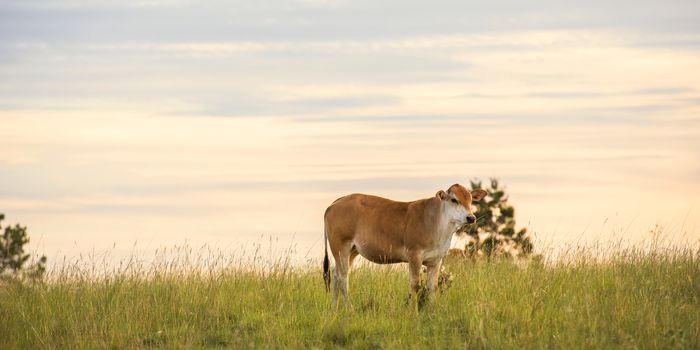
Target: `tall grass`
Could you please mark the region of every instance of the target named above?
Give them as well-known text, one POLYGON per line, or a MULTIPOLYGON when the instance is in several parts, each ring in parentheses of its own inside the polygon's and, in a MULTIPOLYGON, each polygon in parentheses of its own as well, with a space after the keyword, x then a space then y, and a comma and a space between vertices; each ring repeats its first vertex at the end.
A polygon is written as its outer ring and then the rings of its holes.
POLYGON ((100 348, 407 348, 506 349, 543 348, 700 349, 700 254, 694 248, 620 248, 605 254, 589 249, 573 250, 555 260, 537 259, 521 262, 502 260, 489 262, 462 260, 448 262, 446 268, 454 277, 452 287, 418 313, 407 302, 408 286, 406 266, 391 267, 362 264, 351 272, 350 292, 355 311, 342 308, 336 313, 323 286, 320 266, 292 267, 286 258, 237 260, 217 254, 194 258, 185 250, 149 265, 132 261, 100 275, 88 270, 94 267, 77 264, 65 266, 38 283, 7 281, 0 283, 0 348, 96 349, 100 348))

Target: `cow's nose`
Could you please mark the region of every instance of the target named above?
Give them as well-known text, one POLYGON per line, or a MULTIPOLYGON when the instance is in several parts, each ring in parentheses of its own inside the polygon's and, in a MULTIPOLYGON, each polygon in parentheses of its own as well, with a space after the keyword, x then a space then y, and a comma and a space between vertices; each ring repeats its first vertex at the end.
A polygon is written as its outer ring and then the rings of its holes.
POLYGON ((470 214, 470 215, 467 216, 467 223, 474 223, 476 221, 476 217, 475 216, 470 214))

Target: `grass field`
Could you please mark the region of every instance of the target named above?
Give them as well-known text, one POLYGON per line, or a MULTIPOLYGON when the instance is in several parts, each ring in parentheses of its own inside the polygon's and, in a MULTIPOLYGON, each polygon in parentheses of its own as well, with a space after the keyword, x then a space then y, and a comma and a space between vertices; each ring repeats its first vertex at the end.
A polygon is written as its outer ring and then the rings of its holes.
POLYGON ((222 262, 163 263, 152 266, 133 265, 100 277, 93 277, 82 268, 68 266, 51 273, 43 283, 2 282, 0 286, 0 349, 193 348, 349 348, 556 349, 700 349, 700 254, 695 248, 646 250, 627 248, 605 255, 583 250, 571 252, 556 261, 454 261, 445 266, 455 277, 451 287, 418 312, 406 304, 408 285, 405 267, 390 268, 365 264, 354 270, 349 280, 354 310, 333 311, 330 295, 325 293, 320 267, 291 268, 283 261, 253 270, 251 265, 222 262))

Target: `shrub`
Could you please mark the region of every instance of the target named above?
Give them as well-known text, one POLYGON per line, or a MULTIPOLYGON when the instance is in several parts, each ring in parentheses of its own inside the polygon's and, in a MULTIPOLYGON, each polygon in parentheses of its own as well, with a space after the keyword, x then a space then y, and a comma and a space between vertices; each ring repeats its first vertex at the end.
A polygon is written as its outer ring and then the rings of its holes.
MULTIPOLYGON (((6 227, 0 239, 0 276, 4 276, 8 275, 13 276, 25 275, 31 278, 39 278, 45 273, 46 257, 42 255, 37 262, 29 265, 25 265, 30 258, 30 254, 25 254, 24 249, 25 245, 29 242, 26 225, 23 227, 16 223, 15 225, 6 227)), ((4 214, 0 214, 0 230, 2 230, 1 224, 4 219, 4 214)))
MULTIPOLYGON (((496 256, 517 257, 526 256, 532 253, 533 245, 526 228, 516 229, 515 216, 515 208, 507 202, 508 198, 505 192, 505 188, 500 185, 498 179, 490 178, 490 187, 486 188, 487 196, 480 201, 473 203, 477 208, 474 214, 477 218, 476 225, 469 225, 458 231, 458 235, 466 235, 471 236, 464 248, 466 255, 471 257, 484 256, 488 258, 496 256)), ((473 179, 470 183, 472 189, 482 188, 482 181, 473 179)))

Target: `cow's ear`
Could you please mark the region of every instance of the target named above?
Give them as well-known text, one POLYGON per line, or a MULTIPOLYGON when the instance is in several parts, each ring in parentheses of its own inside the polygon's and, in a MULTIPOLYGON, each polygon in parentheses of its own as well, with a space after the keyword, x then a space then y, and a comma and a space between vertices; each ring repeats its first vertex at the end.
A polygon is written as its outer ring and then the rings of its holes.
POLYGON ((445 191, 441 190, 436 193, 436 197, 440 199, 440 200, 444 200, 446 198, 446 194, 445 191))
POLYGON ((481 189, 471 190, 472 201, 479 201, 484 198, 487 194, 488 193, 484 190, 481 189))

